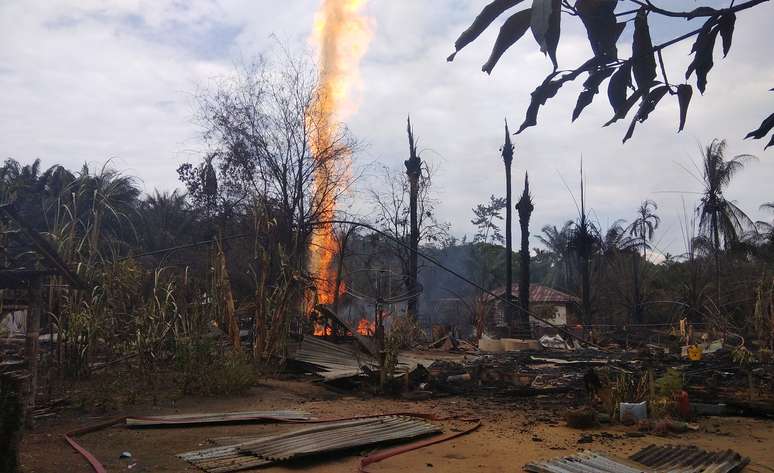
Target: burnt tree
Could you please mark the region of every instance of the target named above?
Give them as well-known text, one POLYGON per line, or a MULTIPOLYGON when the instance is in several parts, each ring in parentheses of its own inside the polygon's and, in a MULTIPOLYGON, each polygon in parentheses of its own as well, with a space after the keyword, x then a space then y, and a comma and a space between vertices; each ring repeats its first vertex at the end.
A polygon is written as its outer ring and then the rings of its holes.
POLYGON ((505 127, 505 142, 501 150, 505 168, 506 180, 506 230, 505 234, 506 244, 506 286, 505 295, 506 301, 504 313, 505 320, 509 328, 513 325, 512 294, 512 285, 513 281, 512 274, 512 208, 511 175, 511 169, 514 147, 511 142, 507 122, 506 120, 505 127))
POLYGON ((410 158, 404 162, 409 183, 409 202, 410 224, 409 247, 410 245, 409 266, 409 270, 406 279, 406 285, 408 293, 412 295, 408 301, 407 308, 408 313, 413 317, 417 317, 418 311, 417 279, 418 273, 418 255, 417 255, 419 240, 418 205, 419 181, 421 170, 421 160, 417 153, 416 146, 410 122, 410 118, 407 119, 407 131, 409 143, 410 158))
POLYGON ((525 173, 525 183, 523 193, 516 206, 519 216, 519 220, 521 231, 520 266, 519 300, 520 312, 520 322, 527 338, 531 338, 531 334, 529 316, 530 271, 529 236, 529 223, 534 206, 529 189, 528 173, 525 173))

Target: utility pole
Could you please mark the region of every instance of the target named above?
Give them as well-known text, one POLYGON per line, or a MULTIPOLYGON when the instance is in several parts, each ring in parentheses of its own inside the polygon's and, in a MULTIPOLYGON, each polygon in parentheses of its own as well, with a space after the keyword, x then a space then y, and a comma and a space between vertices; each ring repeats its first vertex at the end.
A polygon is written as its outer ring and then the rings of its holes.
POLYGON ((409 144, 410 156, 408 160, 404 161, 407 176, 409 180, 410 230, 409 245, 410 247, 408 275, 406 275, 406 287, 407 291, 411 296, 407 304, 407 311, 410 316, 418 319, 418 296, 417 292, 418 282, 418 246, 419 242, 418 203, 419 179, 421 171, 421 160, 417 154, 416 145, 409 117, 407 121, 407 129, 409 144))
POLYGON ((521 231, 520 272, 519 295, 519 305, 521 310, 520 321, 526 339, 532 337, 529 316, 530 272, 529 235, 529 223, 534 207, 529 188, 528 174, 525 172, 525 181, 523 193, 516 206, 519 216, 519 220, 521 231))
POLYGON ((503 161, 505 166, 506 178, 506 232, 505 236, 506 242, 506 283, 505 298, 507 302, 504 306, 504 313, 505 319, 509 332, 512 328, 513 322, 513 312, 511 304, 512 300, 512 285, 513 281, 512 274, 512 207, 511 182, 511 166, 513 159, 513 155, 514 147, 511 143, 507 120, 505 122, 505 142, 501 150, 503 161))

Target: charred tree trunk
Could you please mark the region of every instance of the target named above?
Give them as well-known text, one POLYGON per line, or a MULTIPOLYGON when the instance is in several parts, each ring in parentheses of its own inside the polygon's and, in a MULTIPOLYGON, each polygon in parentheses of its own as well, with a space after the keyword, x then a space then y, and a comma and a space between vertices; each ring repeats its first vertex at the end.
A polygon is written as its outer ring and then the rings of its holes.
POLYGON ((512 203, 511 180, 511 169, 514 147, 511 142, 510 135, 506 120, 505 129, 505 142, 501 150, 506 174, 506 229, 505 233, 506 245, 506 281, 505 296, 506 302, 504 306, 504 311, 505 321, 510 330, 513 325, 512 290, 513 277, 512 274, 512 203))
POLYGON ((404 161, 409 182, 410 229, 409 242, 410 249, 408 270, 408 274, 406 280, 407 292, 413 295, 408 301, 407 306, 408 314, 412 317, 417 318, 419 309, 417 292, 418 284, 418 250, 419 238, 418 205, 419 179, 421 171, 421 160, 417 154, 413 133, 409 118, 408 120, 407 129, 410 151, 410 156, 408 160, 404 161))
POLYGON ((525 172, 525 185, 523 193, 519 201, 516 206, 519 216, 519 220, 521 231, 520 270, 519 296, 520 314, 520 322, 527 339, 532 337, 529 316, 530 272, 529 237, 529 223, 534 207, 529 188, 528 176, 525 172))

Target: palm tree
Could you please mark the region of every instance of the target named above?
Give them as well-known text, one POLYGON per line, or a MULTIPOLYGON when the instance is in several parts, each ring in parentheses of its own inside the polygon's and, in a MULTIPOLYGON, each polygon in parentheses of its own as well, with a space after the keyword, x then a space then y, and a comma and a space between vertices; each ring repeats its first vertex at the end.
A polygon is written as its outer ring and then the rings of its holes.
POLYGON ((721 248, 728 248, 739 241, 739 237, 744 234, 746 230, 754 228, 754 222, 734 203, 726 199, 723 192, 737 172, 743 169, 745 162, 756 158, 751 155, 738 155, 730 159, 725 159, 726 144, 725 140, 714 139, 702 152, 703 164, 703 182, 704 188, 697 211, 699 219, 699 232, 709 240, 713 249, 715 264, 716 294, 719 300, 720 289, 719 284, 720 275, 719 262, 719 256, 721 248))
POLYGON ((550 264, 552 271, 549 273, 552 280, 546 281, 550 286, 558 287, 564 290, 569 290, 570 280, 570 241, 573 225, 573 221, 567 221, 560 227, 547 225, 542 228, 543 235, 537 235, 536 238, 547 248, 550 264))
POLYGON ((155 190, 153 194, 147 196, 139 205, 139 222, 142 226, 139 230, 142 245, 144 250, 154 251, 178 245, 190 239, 194 219, 194 215, 189 208, 186 199, 186 195, 176 190, 172 192, 162 192, 155 190))
MULTIPOLYGON (((771 223, 763 221, 757 221, 755 224, 758 232, 762 238, 769 242, 774 243, 774 219, 771 223)), ((774 202, 768 202, 761 205, 759 209, 774 213, 774 202)))
MULTIPOLYGON (((653 238, 654 234, 660 223, 660 217, 653 212, 658 208, 656 203, 651 200, 645 200, 640 205, 637 211, 637 217, 628 228, 628 232, 635 240, 637 245, 642 251, 642 259, 646 259, 646 252, 650 247, 649 243, 653 238)), ((633 257, 634 294, 633 313, 633 319, 635 323, 642 323, 643 319, 642 306, 642 299, 640 275, 640 255, 634 252, 633 257)))

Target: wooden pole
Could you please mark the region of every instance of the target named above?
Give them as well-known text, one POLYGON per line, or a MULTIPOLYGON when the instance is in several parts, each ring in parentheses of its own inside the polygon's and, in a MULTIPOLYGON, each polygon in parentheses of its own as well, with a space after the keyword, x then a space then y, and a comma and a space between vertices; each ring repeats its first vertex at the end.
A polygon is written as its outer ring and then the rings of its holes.
POLYGON ((34 428, 32 414, 35 408, 37 388, 38 373, 39 335, 42 304, 41 276, 33 276, 29 282, 28 297, 29 301, 27 313, 26 324, 25 355, 28 370, 30 374, 29 381, 29 393, 26 405, 26 425, 30 428, 34 428))

